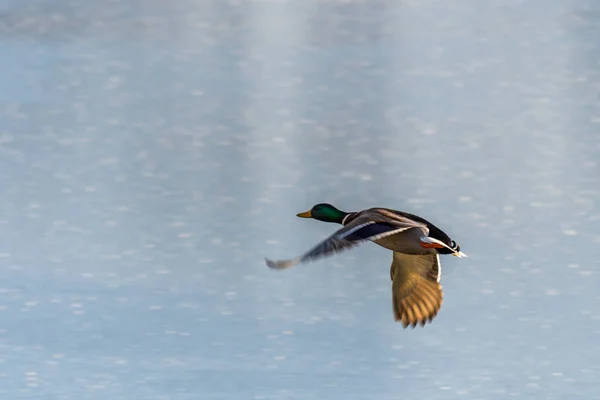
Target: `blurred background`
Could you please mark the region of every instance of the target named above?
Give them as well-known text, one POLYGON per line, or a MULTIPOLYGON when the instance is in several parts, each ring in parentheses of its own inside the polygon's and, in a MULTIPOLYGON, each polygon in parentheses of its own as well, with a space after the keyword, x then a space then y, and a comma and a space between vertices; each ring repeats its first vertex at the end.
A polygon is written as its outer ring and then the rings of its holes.
POLYGON ((479 1, 405 0, 339 1, 109 0, 0 0, 0 394, 6 399, 415 399, 596 398, 600 392, 599 306, 600 210, 600 3, 592 0, 531 0, 479 1), (369 244, 321 261, 279 272, 266 269, 263 258, 289 258, 300 254, 334 231, 335 226, 294 217, 319 202, 330 202, 349 212, 382 205, 423 216, 450 234, 471 258, 443 257, 445 302, 437 318, 424 328, 405 330, 392 319, 389 252, 369 244))

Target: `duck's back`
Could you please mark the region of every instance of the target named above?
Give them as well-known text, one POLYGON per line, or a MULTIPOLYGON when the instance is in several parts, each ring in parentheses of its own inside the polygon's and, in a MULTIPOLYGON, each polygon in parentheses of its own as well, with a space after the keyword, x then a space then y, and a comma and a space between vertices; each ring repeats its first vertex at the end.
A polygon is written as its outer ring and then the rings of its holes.
MULTIPOLYGON (((454 245, 452 239, 444 232, 436 226, 427 220, 423 218, 416 215, 405 212, 400 211, 386 208, 380 208, 397 214, 420 223, 426 224, 429 230, 429 236, 444 242, 446 244, 451 247, 454 245)), ((445 250, 449 253, 451 252, 445 249, 440 249, 439 253, 445 253, 445 250)))

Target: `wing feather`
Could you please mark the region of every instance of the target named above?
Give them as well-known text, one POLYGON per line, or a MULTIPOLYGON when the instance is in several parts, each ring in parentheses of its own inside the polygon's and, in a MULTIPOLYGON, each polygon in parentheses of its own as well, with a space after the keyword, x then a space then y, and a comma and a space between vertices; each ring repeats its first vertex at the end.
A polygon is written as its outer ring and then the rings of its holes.
POLYGON ((313 248, 302 255, 292 259, 274 261, 269 259, 265 259, 267 266, 273 269, 284 269, 289 268, 299 263, 311 261, 331 255, 353 247, 370 240, 376 240, 414 228, 423 229, 427 229, 424 225, 403 217, 394 218, 367 210, 360 213, 356 216, 351 215, 352 218, 340 229, 330 236, 319 243, 313 248))
POLYGON ((438 254, 416 255, 411 255, 394 252, 394 256, 390 273, 392 280, 393 308, 395 320, 400 321, 405 328, 409 326, 414 327, 418 324, 422 326, 433 319, 440 310, 443 300, 443 291, 439 282, 441 270, 438 254))

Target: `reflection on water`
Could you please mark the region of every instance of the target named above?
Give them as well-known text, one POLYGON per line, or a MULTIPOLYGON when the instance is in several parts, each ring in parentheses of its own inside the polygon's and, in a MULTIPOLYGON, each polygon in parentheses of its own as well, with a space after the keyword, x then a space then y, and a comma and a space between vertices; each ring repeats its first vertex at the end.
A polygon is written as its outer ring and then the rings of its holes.
POLYGON ((21 398, 107 398, 322 399, 346 397, 411 398, 504 398, 510 396, 558 399, 577 392, 587 398, 598 391, 599 356, 594 345, 600 326, 597 309, 599 192, 598 98, 600 9, 596 2, 529 1, 447 3, 426 0, 402 2, 273 2, 269 1, 143 2, 0 1, 0 47, 4 55, 0 77, 0 185, 4 198, 0 221, 0 335, 3 354, 0 393, 21 398), (444 258, 445 305, 432 325, 412 331, 393 323, 389 275, 390 254, 369 244, 320 262, 277 273, 266 269, 262 257, 290 257, 304 252, 336 227, 295 218, 294 214, 325 200, 350 211, 381 205, 420 214, 442 227, 461 244, 469 259, 444 258))

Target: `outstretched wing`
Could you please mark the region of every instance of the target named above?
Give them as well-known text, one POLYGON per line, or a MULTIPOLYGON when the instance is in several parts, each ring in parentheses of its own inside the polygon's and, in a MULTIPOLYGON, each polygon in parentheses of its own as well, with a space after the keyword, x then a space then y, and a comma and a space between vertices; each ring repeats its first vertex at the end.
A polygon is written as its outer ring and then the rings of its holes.
POLYGON ((373 220, 372 216, 365 214, 355 218, 349 223, 321 242, 312 249, 302 255, 292 259, 276 261, 265 259, 267 266, 273 269, 285 269, 293 266, 299 263, 311 261, 337 253, 355 246, 367 240, 376 240, 414 228, 418 228, 423 229, 423 225, 409 219, 394 219, 382 218, 379 220, 373 220))
POLYGON ((405 328, 409 326, 414 327, 418 324, 422 326, 433 319, 438 313, 443 301, 443 291, 439 282, 441 275, 441 266, 438 254, 411 255, 394 252, 390 273, 392 281, 393 307, 395 320, 400 321, 405 328))

